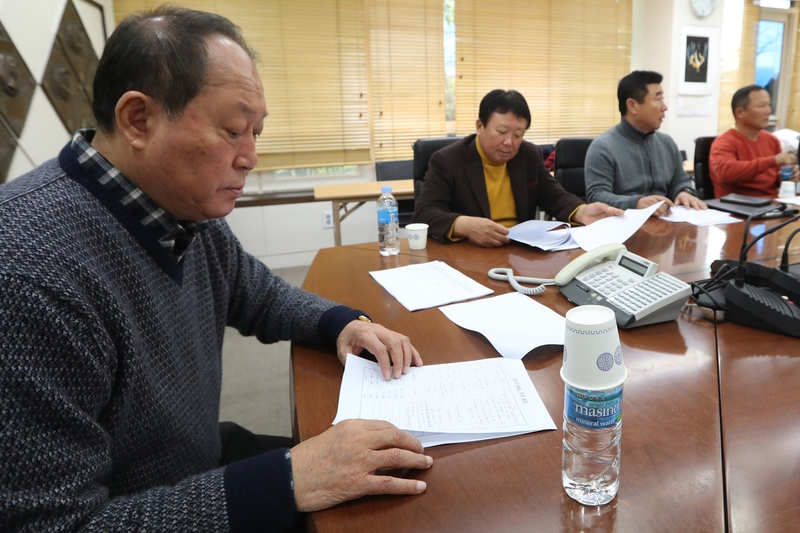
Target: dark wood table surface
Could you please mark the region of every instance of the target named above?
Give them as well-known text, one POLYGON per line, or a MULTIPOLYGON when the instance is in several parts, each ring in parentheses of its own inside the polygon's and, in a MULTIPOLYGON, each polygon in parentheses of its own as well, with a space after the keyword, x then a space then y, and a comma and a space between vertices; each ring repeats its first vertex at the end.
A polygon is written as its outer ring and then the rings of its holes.
MULTIPOLYGON (((416 497, 368 497, 308 516, 310 531, 446 531, 545 531, 799 531, 800 525, 800 415, 793 405, 800 397, 800 340, 725 322, 704 309, 686 307, 677 321, 619 331, 629 375, 624 391, 621 472, 619 496, 603 508, 584 507, 567 497, 560 485, 561 429, 516 437, 428 448, 435 461, 431 470, 407 475, 427 481, 428 491, 416 497)), ((367 274, 371 271, 440 259, 499 294, 512 291, 508 284, 488 279, 489 267, 512 267, 518 275, 551 278, 582 250, 545 253, 514 243, 498 249, 484 249, 465 243, 442 245, 429 240, 426 250, 409 250, 404 240, 398 257, 381 258, 374 243, 320 250, 309 271, 303 288, 367 312, 377 321, 410 337, 428 365, 500 356, 482 335, 459 328, 436 309, 408 312, 367 274)), ((709 277, 711 261, 739 257, 745 224, 698 227, 650 219, 626 244, 629 250, 659 263, 661 269, 689 282, 709 277)), ((332 348, 294 344, 292 348, 295 412, 295 439, 304 440, 327 430, 336 413, 342 370, 332 348)), ((538 348, 522 359, 556 426, 561 427, 564 385, 560 378, 561 347, 538 348)), ((749 252, 748 259, 776 265, 795 223, 764 239, 749 252)), ((552 287, 536 299, 563 315, 573 306, 552 287)), ((772 220, 751 225, 750 238, 781 222, 772 220)), ((800 238, 789 247, 794 263, 800 253, 800 238)))

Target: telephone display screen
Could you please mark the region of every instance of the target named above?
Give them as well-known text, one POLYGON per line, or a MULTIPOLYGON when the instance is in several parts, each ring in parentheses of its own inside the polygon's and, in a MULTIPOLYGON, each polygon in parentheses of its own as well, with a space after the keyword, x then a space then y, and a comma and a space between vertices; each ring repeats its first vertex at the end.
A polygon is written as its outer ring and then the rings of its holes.
POLYGON ((648 266, 637 262, 624 255, 619 259, 619 266, 623 267, 639 275, 640 276, 644 276, 647 270, 648 266))

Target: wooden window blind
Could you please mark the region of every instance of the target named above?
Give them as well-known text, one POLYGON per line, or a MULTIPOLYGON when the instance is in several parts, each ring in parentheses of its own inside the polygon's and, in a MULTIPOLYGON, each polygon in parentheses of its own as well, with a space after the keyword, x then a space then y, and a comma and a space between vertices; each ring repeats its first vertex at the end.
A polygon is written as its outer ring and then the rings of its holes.
POLYGON ((370 161, 370 141, 365 57, 367 43, 364 33, 364 0, 239 0, 227 3, 218 12, 240 25, 249 43, 262 54, 259 69, 264 85, 269 116, 257 147, 260 168, 287 168, 366 163, 370 161))
POLYGON ((618 81, 630 71, 631 23, 631 0, 507 0, 499 10, 496 4, 479 0, 455 0, 456 44, 456 129, 458 136, 474 133, 480 99, 493 88, 516 89, 524 95, 531 109, 532 124, 525 138, 538 143, 551 143, 563 137, 595 136, 620 122, 616 93, 618 81))
MULTIPOLYGON (((238 0, 234 2, 221 0, 184 0, 174 3, 185 7, 215 12, 228 18, 241 27, 246 40, 260 55, 258 69, 263 81, 268 112, 264 130, 256 146, 259 156, 258 168, 288 168, 370 163, 370 136, 367 73, 367 38, 365 32, 365 0, 238 0)), ((161 2, 137 0, 115 0, 115 14, 118 21, 131 12, 161 2)))
POLYGON ((795 42, 794 57, 788 106, 786 128, 791 129, 796 131, 800 131, 800 34, 795 37, 795 42))
POLYGON ((443 13, 442 0, 369 0, 369 57, 372 104, 373 153, 375 161, 412 159, 412 143, 419 138, 444 136, 446 132, 445 118, 445 83, 443 37, 443 13))
MULTIPOLYGON (((724 5, 721 38, 720 73, 720 96, 718 126, 718 132, 721 133, 731 128, 734 123, 734 119, 731 108, 731 102, 734 92, 742 87, 755 83, 755 65, 757 46, 758 23, 760 19, 760 7, 752 0, 727 0, 724 5)), ((792 113, 790 104, 790 118, 792 113)))

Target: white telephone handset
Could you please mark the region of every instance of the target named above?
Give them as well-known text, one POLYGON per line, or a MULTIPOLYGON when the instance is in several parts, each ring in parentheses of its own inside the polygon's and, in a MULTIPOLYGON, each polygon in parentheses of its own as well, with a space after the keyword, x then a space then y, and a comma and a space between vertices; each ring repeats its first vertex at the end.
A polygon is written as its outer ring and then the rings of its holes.
POLYGON ((623 328, 674 320, 691 294, 690 286, 668 274, 658 271, 658 264, 631 253, 621 244, 609 244, 597 248, 578 257, 562 269, 554 279, 514 278, 512 269, 493 269, 488 273, 492 279, 507 280, 520 292, 530 295, 542 294, 547 285, 556 285, 569 301, 577 305, 603 305, 614 310, 619 326, 623 328), (539 283, 538 287, 522 287, 518 282, 539 283))
POLYGON ((489 277, 493 279, 503 281, 507 280, 512 286, 517 291, 530 296, 538 295, 544 292, 547 286, 552 285, 563 286, 573 279, 578 273, 601 262, 615 260, 620 250, 627 250, 623 244, 608 244, 583 254, 568 264, 558 273, 554 279, 519 277, 513 275, 513 270, 506 268, 493 268, 488 273, 489 277), (540 285, 536 287, 525 287, 520 283, 535 283, 540 285))
POLYGON ((558 273, 554 279, 555 284, 559 286, 565 285, 572 280, 582 271, 588 268, 603 262, 615 260, 621 250, 626 250, 625 245, 613 243, 605 245, 599 247, 578 257, 567 265, 558 273))

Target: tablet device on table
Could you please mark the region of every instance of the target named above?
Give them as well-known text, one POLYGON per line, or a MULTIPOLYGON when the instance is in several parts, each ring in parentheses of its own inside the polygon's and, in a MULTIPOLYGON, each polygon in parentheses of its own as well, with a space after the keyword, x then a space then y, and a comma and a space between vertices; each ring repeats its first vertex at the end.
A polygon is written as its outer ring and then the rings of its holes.
POLYGON ((732 193, 719 198, 723 202, 756 207, 761 207, 769 205, 772 203, 772 199, 750 196, 736 193, 732 193))
POLYGON ((770 203, 765 206, 756 207, 727 202, 724 202, 720 199, 704 200, 708 207, 740 216, 745 217, 754 216, 754 218, 778 218, 792 216, 798 213, 798 210, 783 203, 770 203))

